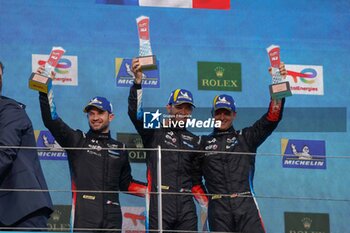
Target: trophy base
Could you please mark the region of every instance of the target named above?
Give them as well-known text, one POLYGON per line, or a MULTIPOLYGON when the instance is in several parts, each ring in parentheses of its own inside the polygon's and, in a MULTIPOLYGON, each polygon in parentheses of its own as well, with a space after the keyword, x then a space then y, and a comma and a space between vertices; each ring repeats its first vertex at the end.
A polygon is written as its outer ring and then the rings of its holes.
POLYGON ((47 93, 49 92, 52 86, 52 79, 48 77, 36 73, 32 73, 29 79, 29 88, 40 92, 47 93))
POLYGON ((143 56, 137 57, 139 60, 142 70, 152 70, 157 69, 156 56, 154 55, 150 55, 148 56, 143 56))
POLYGON ((290 85, 289 82, 280 82, 282 83, 273 84, 269 86, 271 98, 274 99, 281 99, 290 96, 292 96, 292 93, 290 89, 290 85))

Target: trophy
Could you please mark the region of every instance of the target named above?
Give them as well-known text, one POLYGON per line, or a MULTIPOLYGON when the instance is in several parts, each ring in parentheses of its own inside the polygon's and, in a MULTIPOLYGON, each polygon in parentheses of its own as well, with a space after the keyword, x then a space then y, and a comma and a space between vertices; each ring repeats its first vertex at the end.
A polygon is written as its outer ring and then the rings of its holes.
POLYGON ((157 69, 156 58, 156 56, 152 54, 151 46, 150 42, 149 23, 149 17, 145 16, 141 16, 136 19, 137 23, 139 40, 140 48, 139 53, 139 57, 137 57, 139 60, 142 70, 150 70, 157 69))
POLYGON ((53 47, 48 60, 45 64, 44 71, 42 74, 32 73, 29 79, 29 88, 35 90, 46 93, 49 93, 52 86, 52 80, 50 77, 51 72, 54 70, 63 54, 65 53, 65 50, 61 47, 53 47))
POLYGON ((276 45, 272 45, 267 48, 267 52, 269 56, 270 62, 272 69, 272 84, 269 86, 271 98, 274 99, 281 99, 292 95, 290 88, 290 85, 288 81, 282 82, 283 76, 279 73, 280 59, 280 47, 276 45))

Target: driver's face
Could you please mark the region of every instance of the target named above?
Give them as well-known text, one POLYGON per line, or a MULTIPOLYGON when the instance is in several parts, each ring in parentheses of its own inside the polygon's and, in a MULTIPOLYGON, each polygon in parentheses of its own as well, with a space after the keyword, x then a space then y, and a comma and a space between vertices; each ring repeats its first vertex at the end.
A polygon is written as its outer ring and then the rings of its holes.
POLYGON ((187 103, 182 103, 184 104, 174 105, 168 105, 168 113, 174 117, 173 119, 176 121, 183 121, 185 122, 191 115, 193 110, 193 106, 191 104, 187 103))
POLYGON ((101 133, 105 133, 109 132, 109 125, 112 120, 113 120, 114 116, 114 114, 112 114, 106 111, 103 111, 97 108, 93 107, 88 111, 88 114, 87 114, 90 127, 93 131, 96 131, 101 133))
POLYGON ((228 110, 229 109, 219 109, 215 111, 214 114, 215 121, 220 121, 221 123, 220 130, 224 131, 230 128, 231 127, 236 115, 236 113, 228 110))

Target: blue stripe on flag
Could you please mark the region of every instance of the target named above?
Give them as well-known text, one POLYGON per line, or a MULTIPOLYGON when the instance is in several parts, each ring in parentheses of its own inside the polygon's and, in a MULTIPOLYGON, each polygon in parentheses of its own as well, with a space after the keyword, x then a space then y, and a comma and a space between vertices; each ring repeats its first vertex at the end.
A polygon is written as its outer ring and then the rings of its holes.
POLYGON ((139 4, 139 0, 96 0, 96 3, 105 4, 109 4, 126 5, 134 5, 138 6, 139 4))

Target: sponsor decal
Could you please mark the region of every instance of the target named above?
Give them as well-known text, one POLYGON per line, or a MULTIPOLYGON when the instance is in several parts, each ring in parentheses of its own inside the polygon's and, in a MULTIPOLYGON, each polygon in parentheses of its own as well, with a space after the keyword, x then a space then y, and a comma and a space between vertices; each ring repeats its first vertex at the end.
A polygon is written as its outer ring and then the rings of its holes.
POLYGON ((183 140, 192 141, 193 139, 193 137, 192 136, 184 135, 182 134, 181 136, 183 140))
MULTIPOLYGON (((132 59, 115 58, 115 62, 116 84, 119 87, 129 87, 133 85, 134 77, 134 75, 131 70, 132 59)), ((160 88, 159 61, 157 61, 157 66, 158 68, 154 70, 147 70, 143 71, 142 83, 142 87, 145 88, 160 88)))
POLYGON ((205 150, 215 150, 219 147, 218 146, 217 144, 211 144, 207 146, 206 145, 205 150))
POLYGON ((50 132, 46 130, 35 130, 34 132, 36 140, 36 146, 42 148, 47 148, 45 149, 38 149, 38 154, 40 159, 43 160, 67 160, 67 154, 57 142, 50 132))
POLYGON ((66 232, 70 230, 70 222, 71 206, 69 205, 54 205, 53 210, 54 208, 54 212, 51 215, 50 219, 48 221, 47 225, 49 229, 49 231, 53 231, 55 232, 60 231, 64 231, 66 232))
MULTIPOLYGON (((60 85, 77 86, 78 84, 78 57, 76 56, 61 56, 63 57, 59 60, 58 64, 54 70, 56 72, 56 76, 54 80, 53 81, 53 85, 60 85)), ((39 66, 45 65, 49 57, 49 55, 37 54, 32 54, 32 72, 36 72, 36 71, 39 66)))
POLYGON ((233 138, 227 138, 226 141, 227 142, 226 149, 229 149, 235 147, 238 143, 238 141, 236 137, 231 137, 233 138))
POLYGON ((325 159, 326 154, 325 141, 319 140, 308 140, 286 139, 281 139, 281 145, 283 157, 283 167, 288 168, 297 168, 320 169, 326 169, 326 157, 325 159))
POLYGON ((96 139, 91 139, 88 145, 89 149, 90 148, 92 149, 87 150, 87 153, 101 157, 102 155, 102 148, 99 144, 98 140, 96 139))
POLYGON ((289 81, 292 93, 294 94, 315 95, 324 95, 323 72, 323 66, 307 65, 286 65, 287 73, 287 77, 285 78, 289 81))
POLYGON ((185 141, 183 141, 183 145, 184 144, 193 149, 194 147, 194 145, 189 143, 185 141))
POLYGON ((198 64, 198 90, 217 90, 232 91, 236 91, 240 92, 242 90, 241 69, 241 63, 215 62, 207 62, 199 61, 198 64))
MULTIPOLYGON (((117 133, 117 140, 122 142, 125 143, 125 147, 128 148, 136 148, 140 149, 143 148, 143 145, 141 137, 137 134, 133 133, 117 133)), ((146 151, 138 150, 128 150, 128 155, 130 163, 131 162, 138 163, 142 163, 146 162, 146 151)))
POLYGON ((329 213, 311 213, 289 212, 285 212, 284 214, 285 228, 285 233, 330 233, 329 213))

